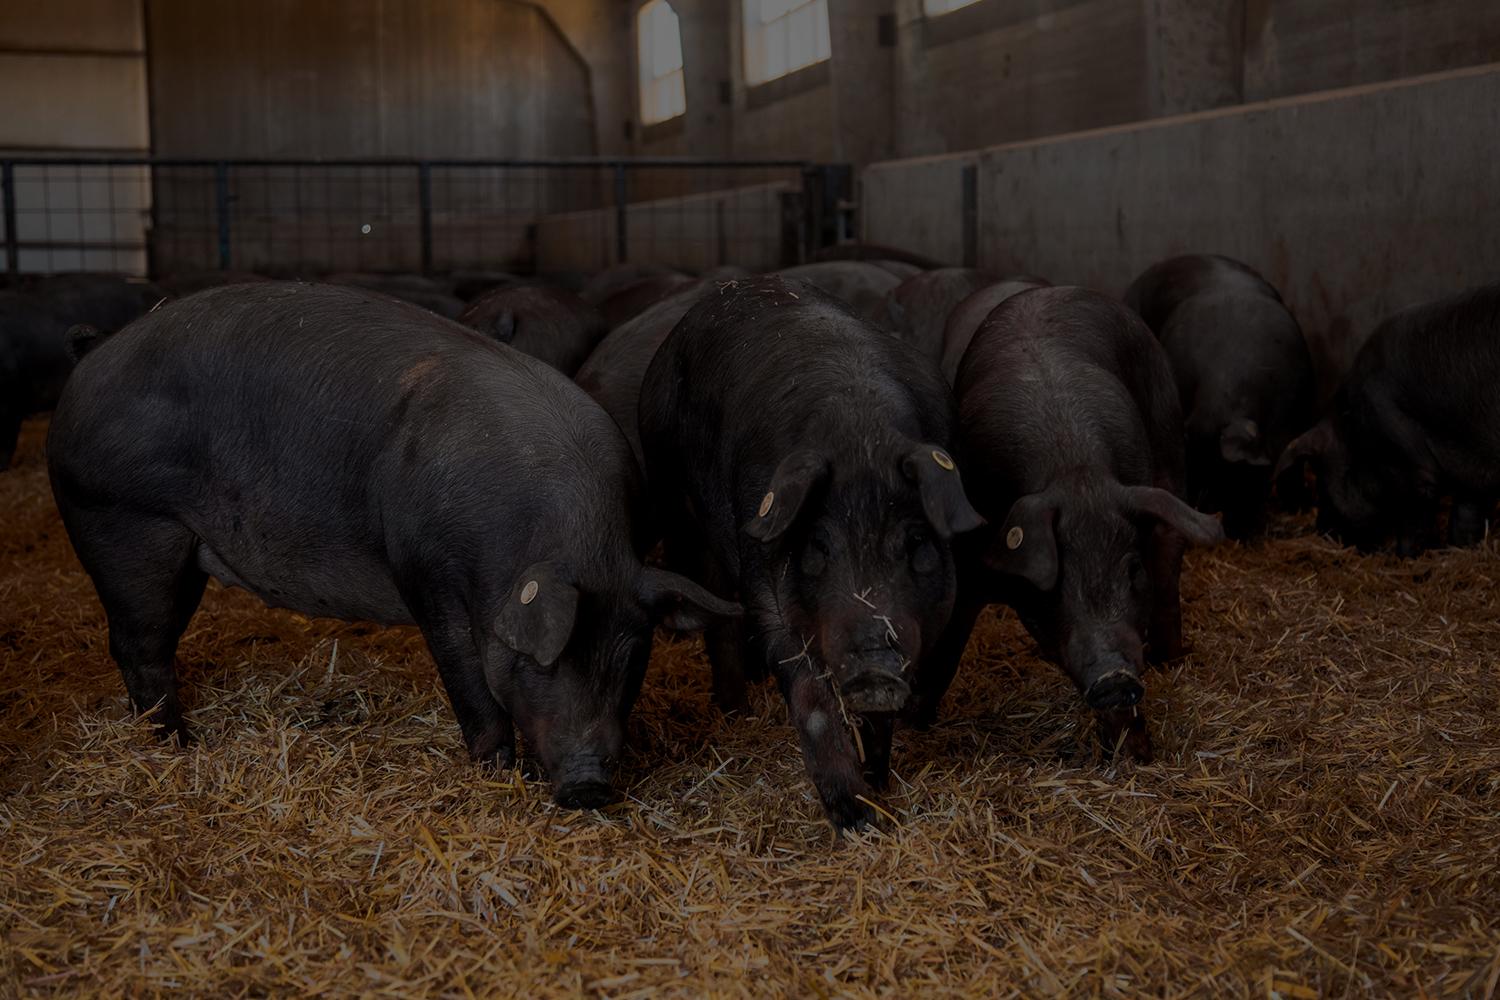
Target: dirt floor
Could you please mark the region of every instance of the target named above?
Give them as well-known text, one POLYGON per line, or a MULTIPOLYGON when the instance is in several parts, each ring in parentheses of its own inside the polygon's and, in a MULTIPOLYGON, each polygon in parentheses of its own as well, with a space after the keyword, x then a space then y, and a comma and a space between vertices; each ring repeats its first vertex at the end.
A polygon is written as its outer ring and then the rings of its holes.
POLYGON ((550 787, 470 765, 419 633, 308 620, 213 584, 179 652, 199 745, 185 752, 159 744, 130 716, 93 588, 72 554, 51 498, 44 467, 45 420, 30 421, 0 498, 0 996, 805 997, 865 996, 1492 997, 1500 980, 1500 751, 1497 747, 1500 546, 1489 545, 1407 561, 1357 554, 1311 534, 1306 518, 1276 524, 1277 537, 1190 555, 1184 583, 1192 658, 1149 678, 1147 708, 1160 759, 1149 767, 1114 766, 1097 749, 1090 715, 1005 609, 984 618, 938 729, 898 736, 886 831, 835 839, 803 775, 794 737, 773 688, 757 691, 757 717, 727 724, 711 710, 701 642, 661 638, 632 724, 622 803, 600 813, 563 812, 550 803, 550 787))

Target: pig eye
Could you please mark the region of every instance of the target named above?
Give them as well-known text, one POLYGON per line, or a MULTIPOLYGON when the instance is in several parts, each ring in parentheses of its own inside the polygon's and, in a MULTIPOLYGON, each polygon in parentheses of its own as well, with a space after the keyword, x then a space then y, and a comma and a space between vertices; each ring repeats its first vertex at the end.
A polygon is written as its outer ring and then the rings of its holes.
POLYGON ((825 548, 817 538, 810 539, 803 551, 800 564, 801 572, 808 576, 819 576, 824 572, 827 562, 827 554, 825 548))
POLYGON ((1138 556, 1131 555, 1127 563, 1127 568, 1132 586, 1139 588, 1146 586, 1148 579, 1144 564, 1138 556))
POLYGON ((939 555, 935 547, 924 533, 916 532, 911 537, 908 544, 910 555, 910 564, 913 572, 919 575, 926 575, 937 569, 939 562, 939 555))

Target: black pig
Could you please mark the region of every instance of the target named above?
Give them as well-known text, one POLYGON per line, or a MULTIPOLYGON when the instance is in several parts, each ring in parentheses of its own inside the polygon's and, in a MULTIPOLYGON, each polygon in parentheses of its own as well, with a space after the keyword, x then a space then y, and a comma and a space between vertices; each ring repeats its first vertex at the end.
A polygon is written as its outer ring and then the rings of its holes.
POLYGON ((1134 709, 1144 692, 1139 678, 1147 640, 1154 662, 1182 655, 1179 567, 1187 544, 1212 545, 1223 539, 1219 523, 1185 505, 1181 410, 1166 357, 1139 317, 1111 298, 1077 287, 1047 287, 1016 294, 994 310, 975 334, 958 372, 956 387, 971 497, 990 526, 964 539, 959 604, 906 715, 915 726, 930 725, 981 608, 996 601, 1011 604, 1045 653, 1072 679, 1090 707, 1102 713, 1106 738, 1143 760, 1152 753, 1143 721, 1134 709))
POLYGON ((571 378, 608 330, 602 312, 581 298, 563 290, 539 286, 514 285, 487 292, 470 304, 458 318, 459 322, 546 363, 571 378))
POLYGON ((163 730, 187 739, 173 669, 173 653, 210 577, 310 615, 420 626, 473 758, 507 765, 514 760, 514 721, 552 778, 558 804, 578 808, 604 805, 650 650, 654 622, 695 629, 738 610, 682 577, 644 567, 632 543, 632 496, 639 479, 626 443, 609 417, 562 374, 536 360, 424 310, 355 288, 276 282, 222 287, 167 305, 89 350, 70 380, 51 424, 48 453, 53 490, 73 545, 95 584, 109 620, 110 646, 137 710, 155 710, 163 730))
POLYGON ((889 293, 887 305, 891 327, 897 336, 910 343, 936 363, 942 362, 944 331, 949 317, 955 307, 974 292, 1002 280, 1000 276, 986 271, 956 267, 947 267, 918 273, 905 280, 889 293))
POLYGON ((695 302, 716 289, 712 281, 700 280, 686 285, 609 332, 588 357, 575 376, 575 381, 613 417, 624 433, 643 471, 645 467, 638 426, 638 408, 641 385, 648 367, 658 348, 695 302))
POLYGON ((1500 492, 1500 282, 1496 282, 1400 312, 1381 323, 1359 351, 1322 421, 1291 443, 1278 462, 1278 475, 1300 458, 1312 458, 1318 476, 1318 528, 1367 549, 1379 547, 1393 533, 1401 556, 1415 556, 1431 543, 1438 499, 1452 496, 1447 539, 1450 545, 1468 545, 1483 538, 1500 492))
POLYGON ((86 324, 103 333, 116 331, 162 300, 165 294, 156 286, 108 275, 77 274, 56 276, 14 289, 0 291, 0 473, 10 465, 21 423, 29 414, 54 408, 73 366, 64 349, 64 333, 74 324, 86 324))
POLYGON ((862 321, 843 304, 806 283, 769 276, 721 285, 689 311, 656 353, 641 388, 640 428, 652 490, 664 523, 669 561, 696 572, 709 588, 728 598, 737 591, 746 608, 748 635, 735 627, 709 631, 716 701, 726 710, 744 710, 746 651, 775 676, 800 737, 805 764, 834 825, 860 827, 873 819, 865 776, 878 787, 888 778, 891 725, 928 650, 948 621, 956 580, 949 539, 981 523, 965 496, 954 459, 955 427, 951 392, 929 359, 862 321))
POLYGON ((951 386, 955 382, 959 366, 970 342, 981 324, 999 304, 1012 296, 1036 287, 1047 287, 1049 283, 1043 279, 1027 276, 1013 276, 984 286, 964 298, 950 311, 944 327, 941 366, 944 375, 951 386))
POLYGON ((1150 267, 1130 286, 1123 301, 1140 314, 1165 349, 1177 383, 1185 423, 1187 495, 1199 509, 1223 512, 1226 534, 1241 538, 1253 528, 1271 485, 1270 470, 1286 445, 1312 422, 1315 387, 1312 361, 1301 329, 1275 289, 1248 266, 1221 256, 1195 255, 1172 258, 1150 267))

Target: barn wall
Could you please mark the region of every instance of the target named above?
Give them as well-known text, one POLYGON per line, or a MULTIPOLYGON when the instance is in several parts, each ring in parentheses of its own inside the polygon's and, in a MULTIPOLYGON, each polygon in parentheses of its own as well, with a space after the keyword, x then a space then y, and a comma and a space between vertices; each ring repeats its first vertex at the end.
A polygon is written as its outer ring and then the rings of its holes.
POLYGON ((540 6, 515 0, 390 0, 376 5, 357 0, 324 0, 316 5, 289 0, 235 0, 206 4, 191 0, 148 0, 153 130, 157 155, 189 157, 496 157, 593 154, 599 148, 590 68, 550 15, 540 6))
POLYGON ((1500 60, 1500 8, 1491 0, 1245 0, 1245 99, 1257 100, 1387 80, 1500 60))
POLYGON ((1324 399, 1376 321, 1395 310, 1500 276, 1500 160, 1491 154, 1500 136, 1500 63, 1443 74, 990 148, 971 154, 878 164, 864 172, 865 237, 959 262, 963 229, 961 179, 964 165, 977 165, 978 263, 999 271, 1037 273, 1056 282, 1087 285, 1117 295, 1149 264, 1188 251, 1225 253, 1260 270, 1283 294, 1310 338, 1324 399))
POLYGON ((149 147, 145 53, 140 0, 49 0, 45 3, 8 3, 0 17, 0 93, 7 97, 0 105, 0 150, 29 153, 72 151, 142 152, 149 147))
POLYGON ((860 164, 955 151, 1500 61, 1500 20, 1493 0, 982 0, 938 18, 925 17, 921 0, 829 0, 834 52, 823 83, 752 107, 740 65, 740 0, 672 0, 683 24, 688 100, 685 128, 640 132, 632 148, 646 154, 721 155, 727 150, 741 156, 793 154, 860 164), (896 45, 883 47, 877 34, 878 18, 895 16, 896 45), (733 100, 726 116, 719 100, 719 82, 728 83, 733 100))

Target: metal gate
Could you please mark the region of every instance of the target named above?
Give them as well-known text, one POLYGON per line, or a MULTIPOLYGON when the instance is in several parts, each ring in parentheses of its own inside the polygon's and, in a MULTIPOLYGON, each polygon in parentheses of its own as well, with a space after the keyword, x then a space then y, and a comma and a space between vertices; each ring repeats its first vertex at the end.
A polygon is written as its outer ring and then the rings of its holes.
POLYGON ((846 166, 816 166, 803 160, 574 159, 470 161, 438 160, 195 160, 148 158, 31 158, 0 159, 6 272, 10 275, 85 270, 157 275, 228 269, 280 276, 313 275, 339 271, 420 272, 500 271, 520 274, 594 270, 620 260, 654 260, 697 269, 732 263, 759 270, 800 262, 848 231, 852 171, 846 166))

